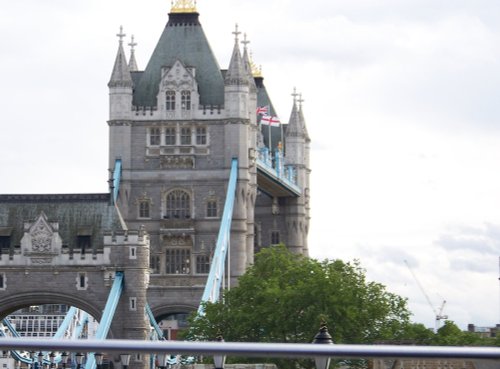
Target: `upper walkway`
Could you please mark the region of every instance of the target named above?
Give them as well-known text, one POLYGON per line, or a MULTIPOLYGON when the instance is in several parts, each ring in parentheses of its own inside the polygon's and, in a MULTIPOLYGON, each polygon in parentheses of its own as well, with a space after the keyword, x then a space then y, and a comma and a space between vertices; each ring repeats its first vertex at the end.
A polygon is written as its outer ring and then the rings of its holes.
POLYGON ((259 189, 274 197, 299 197, 303 192, 297 183, 297 175, 296 168, 292 165, 285 165, 281 151, 277 150, 273 158, 267 147, 260 149, 256 162, 257 164, 257 180, 259 189))

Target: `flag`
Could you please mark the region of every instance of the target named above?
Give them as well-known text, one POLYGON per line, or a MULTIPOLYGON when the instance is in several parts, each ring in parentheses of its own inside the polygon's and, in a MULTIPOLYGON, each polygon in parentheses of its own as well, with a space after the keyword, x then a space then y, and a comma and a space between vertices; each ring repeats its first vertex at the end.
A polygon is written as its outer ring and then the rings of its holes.
POLYGON ((261 106, 263 107, 258 107, 257 110, 257 115, 262 114, 262 115, 266 115, 268 112, 268 106, 261 106))
POLYGON ((280 121, 278 117, 265 115, 261 117, 261 124, 268 125, 275 127, 279 127, 280 125, 280 121))

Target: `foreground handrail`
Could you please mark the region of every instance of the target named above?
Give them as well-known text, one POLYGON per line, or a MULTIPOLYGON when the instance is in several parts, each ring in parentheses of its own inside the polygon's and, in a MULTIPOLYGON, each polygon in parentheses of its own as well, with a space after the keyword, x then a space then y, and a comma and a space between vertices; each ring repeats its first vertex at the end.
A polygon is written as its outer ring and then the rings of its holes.
POLYGON ((500 347, 464 347, 430 346, 376 345, 352 345, 336 344, 332 345, 318 344, 251 343, 217 342, 148 341, 128 340, 48 340, 21 338, 5 338, 0 338, 0 350, 22 349, 27 350, 63 350, 77 352, 109 352, 121 353, 125 352, 136 353, 167 353, 209 355, 225 353, 231 356, 258 357, 278 357, 282 358, 311 357, 362 358, 419 358, 460 359, 490 359, 500 360, 500 347))

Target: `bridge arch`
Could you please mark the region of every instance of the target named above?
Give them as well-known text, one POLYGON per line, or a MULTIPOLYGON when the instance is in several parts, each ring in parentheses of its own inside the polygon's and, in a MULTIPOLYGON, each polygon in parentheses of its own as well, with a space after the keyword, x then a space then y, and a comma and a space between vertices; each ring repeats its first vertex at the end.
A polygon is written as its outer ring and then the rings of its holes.
MULTIPOLYGON (((30 306, 37 305, 58 304, 62 304, 78 308, 86 312, 98 321, 100 321, 102 317, 101 307, 97 304, 92 304, 92 302, 87 299, 79 298, 67 293, 62 293, 38 291, 39 292, 25 292, 11 295, 0 301, 0 319, 4 318, 18 310, 30 306)), ((109 335, 113 336, 111 329, 109 335)))

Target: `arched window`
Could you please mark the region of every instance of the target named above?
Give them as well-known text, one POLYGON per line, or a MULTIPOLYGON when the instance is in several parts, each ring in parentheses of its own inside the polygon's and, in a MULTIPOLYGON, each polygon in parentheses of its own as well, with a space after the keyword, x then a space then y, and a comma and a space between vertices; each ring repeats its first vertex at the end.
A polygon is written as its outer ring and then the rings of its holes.
POLYGON ((189 91, 182 91, 181 94, 181 106, 182 110, 191 110, 191 92, 189 91))
POLYGON ((165 218, 170 219, 185 219, 191 217, 190 204, 190 195, 186 192, 182 190, 175 190, 167 194, 166 201, 166 207, 165 218))
POLYGON ((139 203, 139 218, 150 218, 150 201, 146 200, 141 200, 139 203))
POLYGON ((175 91, 167 91, 166 94, 166 109, 167 111, 171 111, 175 110, 175 91))

